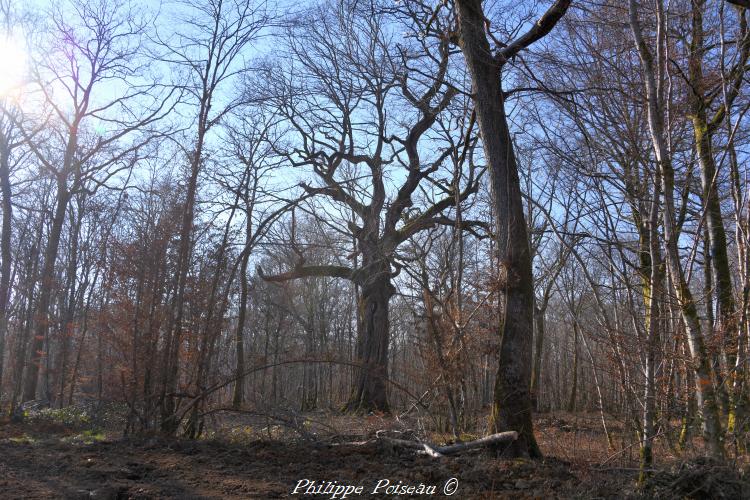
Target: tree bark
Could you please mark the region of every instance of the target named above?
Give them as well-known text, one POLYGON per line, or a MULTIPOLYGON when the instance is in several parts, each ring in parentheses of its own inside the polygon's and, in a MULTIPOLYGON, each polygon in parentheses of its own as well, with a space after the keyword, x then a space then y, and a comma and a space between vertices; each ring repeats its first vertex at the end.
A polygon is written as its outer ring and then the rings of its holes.
POLYGON ((578 379, 578 359, 579 361, 578 345, 579 327, 577 318, 574 318, 573 325, 574 334, 573 343, 573 355, 572 376, 571 391, 567 406, 567 412, 575 412, 576 408, 578 379))
MULTIPOLYGON (((357 362, 361 364, 352 394, 346 406, 346 411, 363 412, 377 411, 389 412, 387 393, 389 336, 390 329, 389 314, 389 302, 395 291, 390 279, 390 267, 386 261, 377 261, 370 264, 373 272, 362 286, 362 337, 357 362)), ((367 258, 364 267, 368 267, 367 258)))
POLYGON ((66 289, 61 299, 64 314, 61 322, 60 343, 57 366, 59 389, 57 396, 57 403, 61 409, 64 405, 64 394, 68 368, 68 359, 71 339, 73 335, 75 310, 77 305, 76 275, 78 267, 78 253, 80 230, 83 219, 83 214, 85 201, 80 199, 77 207, 79 213, 75 214, 71 213, 70 250, 66 280, 66 289))
MULTIPOLYGON (((500 279, 498 285, 501 298, 499 366, 495 382, 493 406, 490 422, 490 433, 511 430, 518 432, 519 438, 507 449, 510 455, 538 457, 542 456, 534 436, 531 416, 532 406, 530 394, 531 362, 533 335, 533 285, 531 259, 516 159, 506 117, 501 77, 502 61, 494 57, 485 33, 485 18, 480 0, 455 0, 458 14, 459 42, 471 77, 475 109, 489 171, 496 228, 497 249, 500 261, 500 279)), ((548 29, 540 20, 533 29, 548 29)), ((527 35, 518 39, 528 46, 527 35)))
POLYGON ((182 325, 183 321, 186 284, 190 264, 192 249, 192 240, 197 182, 202 163, 202 155, 205 136, 205 124, 209 98, 205 92, 200 107, 198 130, 195 149, 191 158, 191 167, 182 219, 180 226, 178 256, 176 267, 175 286, 172 307, 172 321, 168 327, 167 338, 165 344, 165 355, 162 378, 162 415, 161 430, 167 434, 172 434, 177 431, 174 415, 176 402, 173 397, 167 394, 176 392, 179 377, 180 352, 182 344, 182 325))
POLYGON ((12 258, 11 245, 12 215, 12 205, 11 201, 12 191, 10 180, 10 149, 4 140, 0 152, 0 191, 2 195, 2 235, 0 239, 0 257, 1 261, 0 268, 0 393, 2 389, 2 385, 4 370, 5 344, 8 322, 7 313, 10 291, 11 269, 12 258))
POLYGON ((15 350, 15 358, 14 377, 10 413, 12 416, 17 406, 22 390, 23 375, 27 356, 27 350, 30 336, 32 331, 34 307, 34 292, 36 280, 38 279, 38 260, 39 252, 38 250, 42 235, 42 226, 40 225, 36 239, 35 245, 30 249, 28 260, 25 266, 25 272, 24 276, 26 283, 26 307, 24 325, 23 329, 20 333, 20 337, 16 343, 15 350))
POLYGON ((539 411, 540 407, 539 387, 541 374, 542 358, 542 352, 544 344, 545 326, 545 311, 535 305, 534 310, 534 322, 536 333, 534 340, 533 367, 530 385, 530 391, 535 411, 539 411))
MULTIPOLYGON (((240 299, 237 325, 235 333, 235 342, 236 356, 235 375, 236 379, 233 391, 233 407, 238 408, 242 405, 244 396, 244 374, 245 370, 244 357, 244 329, 246 321, 248 298, 249 296, 247 270, 250 253, 247 245, 245 250, 241 256, 240 273, 240 299)), ((246 240, 246 245, 250 244, 246 240)))
MULTIPOLYGON (((735 404, 732 391, 727 389, 726 379, 732 379, 736 358, 735 349, 739 332, 731 273, 729 262, 727 238, 724 226, 717 180, 718 169, 713 152, 713 135, 722 122, 707 118, 711 98, 706 97, 707 90, 703 67, 703 58, 706 52, 704 37, 703 12, 706 4, 705 0, 692 1, 692 24, 689 61, 689 90, 690 116, 693 126, 696 153, 701 170, 701 179, 707 236, 718 310, 713 333, 718 342, 717 388, 718 397, 723 411, 733 422, 735 404)), ((739 64, 744 65, 748 57, 747 25, 743 13, 740 17, 740 44, 739 64)), ((729 101, 724 103, 724 113, 735 97, 725 95, 729 101)), ((739 77, 745 72, 741 68, 739 77)))
POLYGON ((31 359, 27 366, 23 397, 23 401, 29 401, 35 399, 40 366, 44 355, 44 343, 48 333, 50 305, 54 289, 54 270, 59 248, 59 244, 70 195, 65 180, 59 177, 58 184, 57 202, 44 257, 44 262, 41 277, 42 283, 37 311, 35 334, 31 346, 31 359))
POLYGON ((710 455, 717 458, 723 458, 724 452, 721 442, 721 428, 708 355, 702 333, 697 308, 681 264, 677 241, 678 237, 675 221, 674 184, 674 173, 671 156, 667 147, 665 123, 663 114, 665 107, 663 91, 663 81, 666 69, 663 54, 663 46, 666 35, 663 27, 664 19, 663 6, 661 2, 657 3, 660 32, 656 35, 659 46, 657 66, 654 65, 654 58, 646 43, 641 30, 636 0, 629 0, 630 22, 643 67, 648 109, 648 121, 657 169, 656 175, 660 178, 664 196, 663 219, 666 254, 665 258, 675 291, 685 328, 695 376, 697 402, 703 417, 704 438, 710 455))

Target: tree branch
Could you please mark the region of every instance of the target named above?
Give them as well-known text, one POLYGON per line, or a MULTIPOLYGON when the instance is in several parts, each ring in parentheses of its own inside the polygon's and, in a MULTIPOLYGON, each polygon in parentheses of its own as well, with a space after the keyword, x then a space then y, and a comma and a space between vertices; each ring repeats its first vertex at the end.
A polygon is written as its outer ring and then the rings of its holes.
POLYGON ((500 64, 503 64, 533 43, 539 40, 548 34, 554 27, 567 11, 571 3, 571 0, 557 0, 539 19, 529 30, 517 39, 512 41, 505 47, 498 51, 496 58, 500 64))
POLYGON ((299 265, 290 271, 274 275, 266 275, 259 265, 256 269, 258 274, 264 281, 273 282, 283 282, 295 279, 307 277, 327 277, 342 278, 354 281, 354 270, 346 266, 330 265, 313 265, 307 266, 299 265))

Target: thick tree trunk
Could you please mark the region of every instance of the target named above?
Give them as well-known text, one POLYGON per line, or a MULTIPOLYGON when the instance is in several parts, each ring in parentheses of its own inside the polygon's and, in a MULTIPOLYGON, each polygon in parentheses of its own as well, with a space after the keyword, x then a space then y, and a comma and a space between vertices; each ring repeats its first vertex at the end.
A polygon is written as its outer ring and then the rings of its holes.
POLYGON ((533 434, 530 388, 533 330, 533 288, 531 260, 517 166, 511 138, 508 128, 501 85, 501 64, 494 59, 485 32, 485 20, 480 0, 457 0, 460 45, 472 80, 475 109, 489 171, 496 220, 498 251, 500 259, 500 289, 502 310, 500 319, 500 360, 495 385, 490 432, 517 431, 520 437, 510 446, 509 453, 520 456, 541 456, 533 434))
POLYGON ((361 364, 352 394, 346 406, 346 411, 357 412, 366 412, 373 411, 390 412, 387 397, 389 329, 389 302, 396 290, 391 283, 389 265, 383 261, 369 266, 373 271, 368 280, 362 285, 362 335, 357 362, 361 364))

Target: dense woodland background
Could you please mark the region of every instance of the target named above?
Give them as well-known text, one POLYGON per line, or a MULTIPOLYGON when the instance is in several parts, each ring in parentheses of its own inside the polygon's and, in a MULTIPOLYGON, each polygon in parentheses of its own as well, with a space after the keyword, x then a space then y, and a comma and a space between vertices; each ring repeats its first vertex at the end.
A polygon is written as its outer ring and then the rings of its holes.
POLYGON ((744 1, 510 2, 391 0, 330 0, 293 4, 230 0, 192 0, 164 3, 111 0, 42 1, 35 6, 0 0, 1 36, 25 48, 24 78, 2 90, 0 120, 0 402, 5 412, 16 415, 31 403, 59 407, 81 403, 119 403, 126 415, 126 431, 201 435, 207 414, 234 409, 261 414, 292 411, 419 412, 456 437, 493 430, 486 417, 520 401, 522 410, 588 412, 607 424, 619 420, 649 466, 654 438, 678 450, 700 435, 710 456, 744 453, 748 435, 748 311, 750 296, 750 200, 748 186, 750 28, 744 1), (498 178, 480 133, 488 129, 465 23, 469 16, 494 57, 497 99, 509 123, 510 174, 498 178), (524 318, 508 312, 512 290, 533 286, 533 316, 516 351, 501 334, 524 318), (518 387, 497 389, 502 352, 516 360, 518 387), (527 237, 533 284, 508 259, 509 242, 524 249, 527 237), (521 215, 498 202, 497 192, 512 184, 517 169, 521 215))

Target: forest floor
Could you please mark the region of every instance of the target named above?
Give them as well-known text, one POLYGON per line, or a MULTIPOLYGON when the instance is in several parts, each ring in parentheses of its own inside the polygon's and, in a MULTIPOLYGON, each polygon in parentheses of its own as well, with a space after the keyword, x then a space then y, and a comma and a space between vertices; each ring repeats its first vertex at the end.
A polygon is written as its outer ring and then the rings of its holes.
POLYGON ((316 486, 325 485, 363 487, 345 498, 406 498, 410 495, 387 490, 384 481, 396 486, 435 487, 433 495, 413 495, 439 497, 452 492, 454 498, 750 498, 750 483, 736 464, 730 467, 676 460, 660 464, 647 490, 637 489, 636 450, 620 448, 620 453, 609 452, 595 418, 581 418, 569 415, 547 415, 537 419, 537 435, 546 459, 539 461, 495 459, 477 451, 436 459, 405 450, 384 448, 380 443, 366 439, 360 444, 347 443, 353 435, 367 438, 373 429, 384 426, 384 418, 349 418, 344 426, 360 432, 334 440, 292 440, 278 436, 262 439, 247 425, 233 425, 231 431, 196 440, 168 439, 157 437, 128 438, 53 421, 0 422, 0 498, 88 498, 105 499, 128 498, 232 499, 247 498, 291 498, 328 499, 333 495, 313 495, 316 486), (317 481, 304 497, 308 481, 317 481))

